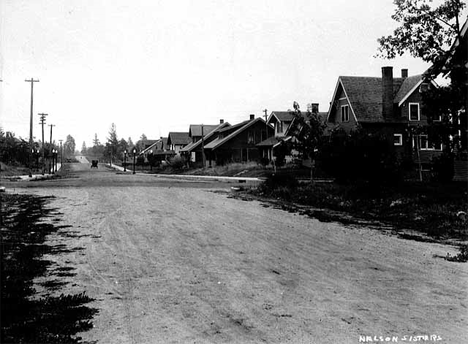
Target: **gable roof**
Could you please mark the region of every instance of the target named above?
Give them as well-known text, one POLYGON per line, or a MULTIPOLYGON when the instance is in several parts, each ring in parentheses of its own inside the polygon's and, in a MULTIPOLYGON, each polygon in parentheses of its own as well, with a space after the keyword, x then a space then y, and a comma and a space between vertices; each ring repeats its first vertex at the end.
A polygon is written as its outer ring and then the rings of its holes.
MULTIPOLYGON (((219 130, 225 127, 229 127, 231 125, 227 122, 223 123, 222 123, 217 126, 207 134, 204 135, 204 140, 207 140, 214 136, 219 130)), ((199 140, 191 143, 181 149, 181 152, 190 152, 198 147, 202 142, 203 141, 199 140)))
POLYGON ((267 123, 270 123, 271 120, 275 118, 279 121, 281 122, 285 122, 292 121, 294 117, 294 115, 292 112, 288 111, 273 111, 270 115, 267 121, 267 123))
POLYGON ((206 135, 218 127, 220 125, 199 125, 192 124, 189 128, 189 136, 191 137, 198 136, 196 137, 201 137, 202 135, 202 126, 203 128, 203 136, 206 135))
POLYGON ((168 136, 168 139, 167 144, 182 145, 187 145, 191 141, 189 137, 189 133, 187 132, 170 132, 168 136))
POLYGON ((394 99, 394 103, 398 103, 399 106, 418 88, 423 81, 423 76, 421 75, 414 75, 416 76, 411 76, 406 78, 403 82, 394 99))
POLYGON ((139 153, 140 155, 143 154, 147 153, 149 151, 155 149, 153 148, 157 148, 158 145, 161 145, 162 148, 166 147, 167 143, 167 138, 161 138, 158 140, 154 140, 155 142, 143 150, 139 153))
POLYGON ((219 131, 220 133, 225 131, 228 129, 236 129, 236 130, 225 137, 220 139, 221 138, 218 138, 214 140, 205 146, 206 149, 213 149, 213 150, 219 147, 233 138, 238 135, 242 132, 250 127, 254 124, 260 121, 264 123, 266 122, 262 119, 263 118, 258 117, 252 120, 248 120, 240 123, 221 130, 219 131))
MULTIPOLYGON (((378 122, 385 122, 382 112, 382 78, 380 77, 340 76, 332 98, 332 105, 329 110, 327 118, 327 123, 334 107, 335 102, 340 90, 342 89, 349 104, 356 122, 365 122, 369 123, 378 122)), ((394 102, 400 106, 417 88, 423 82, 423 75, 415 75, 405 78, 393 78, 393 96, 394 102)))

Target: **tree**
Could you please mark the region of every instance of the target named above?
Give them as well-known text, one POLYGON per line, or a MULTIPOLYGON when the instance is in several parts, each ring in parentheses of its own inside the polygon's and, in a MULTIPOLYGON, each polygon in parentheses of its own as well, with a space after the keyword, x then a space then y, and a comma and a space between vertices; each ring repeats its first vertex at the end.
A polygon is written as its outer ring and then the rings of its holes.
POLYGON ((85 141, 83 141, 81 152, 83 154, 87 154, 87 149, 85 141))
POLYGON ((131 137, 129 137, 127 142, 128 146, 129 147, 133 147, 134 145, 133 141, 132 141, 131 137))
MULTIPOLYGON (((424 111, 428 118, 428 125, 425 129, 431 141, 443 144, 445 154, 453 156, 456 151, 460 152, 467 149, 466 129, 467 119, 467 84, 468 76, 466 66, 466 42, 464 46, 460 22, 460 16, 466 4, 460 0, 446 0, 437 6, 433 4, 431 0, 395 0, 396 9, 392 18, 400 24, 391 35, 382 37, 378 40, 379 44, 378 55, 390 59, 407 52, 414 57, 419 58, 432 65, 425 73, 426 80, 431 80, 442 74, 450 76, 450 85, 435 88, 427 87, 422 94, 424 111), (453 42, 459 42, 455 46, 453 42)), ((446 161, 450 161, 449 157, 446 161)))
POLYGON ((396 157, 393 145, 386 136, 380 133, 370 133, 360 127, 348 134, 341 127, 331 132, 327 142, 321 147, 320 154, 323 169, 338 182, 342 183, 357 182, 361 181, 378 185, 382 183, 394 183, 400 180, 400 169, 396 157))
POLYGON ((111 126, 109 133, 109 137, 107 139, 106 148, 106 154, 109 156, 111 165, 114 158, 117 154, 118 149, 119 145, 119 141, 117 136, 116 127, 114 123, 112 123, 111 126))
POLYGON ((324 131, 326 127, 325 123, 319 116, 317 108, 311 108, 307 110, 305 116, 301 113, 299 104, 295 101, 293 105, 294 109, 294 118, 289 129, 290 135, 295 138, 294 146, 299 151, 303 158, 310 159, 311 163, 311 180, 313 180, 313 171, 317 152, 321 144, 324 131))
POLYGON ((455 38, 460 36, 460 26, 459 17, 466 4, 459 0, 446 0, 438 6, 434 6, 431 0, 395 0, 396 9, 391 18, 401 24, 401 25, 395 29, 392 35, 382 37, 378 39, 379 46, 378 51, 378 56, 391 59, 408 52, 414 57, 430 63, 435 63, 441 59, 444 59, 451 44, 455 38))
POLYGON ((97 136, 97 133, 95 133, 95 136, 93 140, 93 146, 99 146, 100 144, 100 142, 97 136))
POLYGON ((64 154, 66 157, 70 157, 74 156, 76 146, 74 138, 70 135, 67 135, 66 140, 63 146, 64 154))
POLYGON ((141 141, 145 141, 148 140, 147 136, 143 133, 140 138, 141 141))

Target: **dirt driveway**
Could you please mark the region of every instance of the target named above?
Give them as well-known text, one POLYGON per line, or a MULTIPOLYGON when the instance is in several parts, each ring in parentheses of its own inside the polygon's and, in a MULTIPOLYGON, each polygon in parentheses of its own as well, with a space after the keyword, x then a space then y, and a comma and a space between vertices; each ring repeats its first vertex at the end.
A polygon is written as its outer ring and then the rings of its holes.
POLYGON ((449 343, 468 343, 468 264, 449 262, 437 257, 458 252, 454 247, 403 240, 371 229, 346 227, 338 224, 321 222, 296 214, 267 207, 258 202, 249 202, 228 198, 231 184, 216 183, 176 182, 150 176, 122 174, 102 168, 90 170, 87 163, 73 165, 75 178, 49 181, 16 183, 16 192, 56 196, 50 203, 63 213, 62 223, 84 235, 69 239, 67 245, 85 248, 58 258, 75 266, 78 274, 69 280, 69 293, 84 291, 96 300, 92 306, 100 310, 94 321, 94 329, 82 334, 83 339, 103 343, 347 343, 375 342, 388 336, 394 341, 411 341, 449 343))

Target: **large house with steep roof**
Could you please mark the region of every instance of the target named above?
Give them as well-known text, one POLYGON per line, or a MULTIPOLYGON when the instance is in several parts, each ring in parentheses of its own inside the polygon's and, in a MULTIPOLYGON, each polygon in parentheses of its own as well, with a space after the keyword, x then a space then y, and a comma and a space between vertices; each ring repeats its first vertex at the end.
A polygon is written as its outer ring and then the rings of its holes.
POLYGON ((331 129, 341 128, 348 132, 359 127, 369 131, 383 133, 392 141, 396 152, 402 157, 408 157, 427 165, 433 157, 442 154, 442 145, 431 142, 426 134, 418 133, 419 128, 427 127, 428 122, 424 112, 421 93, 428 87, 437 87, 436 83, 424 79, 423 75, 408 76, 408 69, 401 70, 401 77, 393 77, 393 67, 382 67, 382 77, 372 77, 340 76, 336 84, 327 118, 327 123, 331 129))

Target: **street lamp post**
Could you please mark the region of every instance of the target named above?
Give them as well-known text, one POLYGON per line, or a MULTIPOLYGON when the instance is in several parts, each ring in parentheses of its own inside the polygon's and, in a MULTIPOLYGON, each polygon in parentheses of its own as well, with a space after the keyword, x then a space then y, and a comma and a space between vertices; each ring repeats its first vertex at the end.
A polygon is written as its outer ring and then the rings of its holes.
POLYGON ((54 149, 53 152, 55 160, 55 172, 57 172, 58 158, 58 154, 56 153, 58 153, 57 149, 54 149))
POLYGON ((124 151, 124 172, 126 172, 126 163, 127 153, 128 153, 126 149, 124 151))
MULTIPOLYGON (((31 172, 33 168, 33 164, 34 158, 35 149, 33 148, 31 148, 31 161, 29 162, 30 164, 30 170, 31 172)), ((32 177, 32 171, 31 173, 30 177, 32 177)))
POLYGON ((135 170, 136 158, 136 148, 133 148, 133 174, 135 174, 135 170))
POLYGON ((150 150, 150 160, 149 158, 150 169, 152 172, 153 158, 153 150, 150 150))
POLYGON ((39 169, 39 150, 37 149, 35 149, 36 159, 36 169, 39 169))
POLYGON ((51 160, 49 160, 49 174, 55 174, 55 167, 54 169, 55 163, 55 149, 52 148, 51 151, 51 160))

